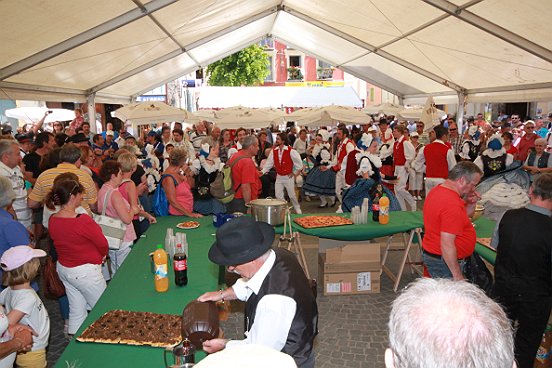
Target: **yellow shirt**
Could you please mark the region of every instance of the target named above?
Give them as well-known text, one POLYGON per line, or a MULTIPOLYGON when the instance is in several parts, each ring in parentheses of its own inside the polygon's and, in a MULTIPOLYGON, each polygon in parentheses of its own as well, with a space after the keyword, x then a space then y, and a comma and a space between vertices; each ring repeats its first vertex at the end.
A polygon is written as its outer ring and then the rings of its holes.
POLYGON ((84 189, 82 206, 90 213, 90 209, 89 205, 96 203, 97 199, 97 193, 96 188, 91 176, 84 171, 78 168, 74 164, 66 163, 61 163, 56 167, 42 172, 37 179, 31 192, 28 196, 28 198, 36 202, 42 203, 52 188, 55 178, 60 174, 69 172, 74 174, 78 177, 80 185, 83 185, 84 189))

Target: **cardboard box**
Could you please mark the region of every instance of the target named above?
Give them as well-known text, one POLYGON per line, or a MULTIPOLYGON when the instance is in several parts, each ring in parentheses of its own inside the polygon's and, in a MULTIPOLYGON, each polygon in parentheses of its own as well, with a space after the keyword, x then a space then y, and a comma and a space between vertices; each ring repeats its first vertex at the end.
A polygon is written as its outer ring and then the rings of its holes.
POLYGON ((330 249, 327 249, 325 254, 319 254, 319 278, 323 283, 323 295, 344 295, 380 293, 380 272, 381 268, 380 253, 380 243, 356 243, 330 249))

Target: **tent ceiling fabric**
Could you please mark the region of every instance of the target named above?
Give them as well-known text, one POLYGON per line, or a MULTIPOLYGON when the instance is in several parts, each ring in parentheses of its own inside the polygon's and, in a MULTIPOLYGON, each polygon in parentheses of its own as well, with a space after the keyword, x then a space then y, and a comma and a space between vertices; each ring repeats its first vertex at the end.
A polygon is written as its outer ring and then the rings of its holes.
POLYGON ((396 94, 406 102, 430 94, 453 100, 459 92, 467 95, 467 101, 507 102, 550 99, 552 90, 552 37, 537 19, 552 19, 552 10, 548 0, 519 1, 515 0, 351 0, 347 1, 291 0, 276 1, 264 0, 195 0, 153 0, 141 3, 137 0, 98 0, 93 3, 83 0, 36 1, 22 0, 0 2, 5 28, 11 31, 0 34, 0 43, 7 46, 0 55, 0 98, 62 100, 84 102, 90 93, 95 93, 97 102, 129 102, 133 97, 165 82, 191 72, 264 38, 270 36, 396 94))

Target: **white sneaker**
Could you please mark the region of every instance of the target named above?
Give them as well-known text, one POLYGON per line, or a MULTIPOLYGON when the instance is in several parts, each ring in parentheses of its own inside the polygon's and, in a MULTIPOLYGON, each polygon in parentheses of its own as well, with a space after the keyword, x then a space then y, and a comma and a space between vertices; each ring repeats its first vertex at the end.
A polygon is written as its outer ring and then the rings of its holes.
POLYGON ((309 195, 305 195, 305 198, 304 198, 307 202, 311 202, 311 199, 309 195))
POLYGON ((343 213, 343 211, 341 207, 342 206, 339 206, 335 213, 343 213))

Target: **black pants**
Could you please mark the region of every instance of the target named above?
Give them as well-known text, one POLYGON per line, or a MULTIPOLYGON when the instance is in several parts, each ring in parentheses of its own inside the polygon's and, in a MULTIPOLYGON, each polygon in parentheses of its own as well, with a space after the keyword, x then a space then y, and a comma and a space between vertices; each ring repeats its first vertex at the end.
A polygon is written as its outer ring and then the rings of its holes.
POLYGON ((502 305, 512 323, 518 321, 518 327, 515 333, 515 355, 518 368, 532 368, 534 364, 535 356, 541 341, 543 333, 550 315, 552 303, 552 297, 532 295, 527 293, 521 294, 517 294, 502 290, 500 287, 494 287, 493 294, 495 300, 502 305))

